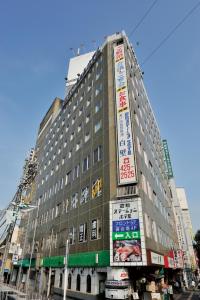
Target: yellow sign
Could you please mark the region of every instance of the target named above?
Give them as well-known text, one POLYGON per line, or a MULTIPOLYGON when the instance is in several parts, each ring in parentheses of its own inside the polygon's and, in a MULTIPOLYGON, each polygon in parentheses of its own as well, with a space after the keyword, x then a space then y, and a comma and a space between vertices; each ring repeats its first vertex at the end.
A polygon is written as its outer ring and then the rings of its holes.
POLYGON ((99 178, 93 183, 92 188, 92 199, 93 199, 101 195, 102 191, 102 178, 99 178))

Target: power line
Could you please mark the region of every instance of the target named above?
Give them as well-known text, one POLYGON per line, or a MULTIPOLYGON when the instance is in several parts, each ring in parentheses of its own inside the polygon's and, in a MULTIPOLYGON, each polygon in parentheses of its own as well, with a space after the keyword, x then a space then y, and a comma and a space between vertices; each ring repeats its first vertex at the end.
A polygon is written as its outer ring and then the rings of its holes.
POLYGON ((144 20, 148 15, 154 6, 155 6, 156 2, 158 2, 158 0, 154 0, 154 1, 149 8, 142 17, 133 29, 128 36, 130 37, 134 32, 135 34, 135 32, 142 23, 144 20))
POLYGON ((200 5, 200 1, 198 1, 196 5, 192 7, 190 11, 178 22, 175 26, 166 36, 155 48, 144 60, 141 64, 142 67, 157 51, 164 45, 164 44, 176 31, 194 12, 200 5))

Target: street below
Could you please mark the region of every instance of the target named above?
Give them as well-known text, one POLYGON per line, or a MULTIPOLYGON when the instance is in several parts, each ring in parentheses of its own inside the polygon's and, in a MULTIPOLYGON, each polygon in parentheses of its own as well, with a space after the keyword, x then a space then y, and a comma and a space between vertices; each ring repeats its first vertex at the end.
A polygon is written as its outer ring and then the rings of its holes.
POLYGON ((178 295, 174 295, 174 300, 199 300, 200 298, 200 291, 195 291, 193 292, 188 292, 182 293, 178 295))

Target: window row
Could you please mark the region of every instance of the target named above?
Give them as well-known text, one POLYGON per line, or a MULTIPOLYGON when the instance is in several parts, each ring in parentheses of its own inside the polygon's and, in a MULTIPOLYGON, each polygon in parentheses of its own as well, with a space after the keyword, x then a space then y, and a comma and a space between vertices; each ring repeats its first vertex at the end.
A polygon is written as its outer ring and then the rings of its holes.
MULTIPOLYGON (((84 158, 81 165, 79 164, 76 165, 73 170, 68 171, 65 180, 65 185, 66 185, 79 177, 80 173, 80 166, 82 166, 82 173, 86 172, 91 166, 91 164, 95 165, 96 163, 101 161, 103 156, 102 146, 100 144, 98 147, 94 149, 93 154, 91 159, 91 155, 89 154, 85 157, 84 158)), ((62 162, 57 162, 56 166, 50 170, 50 173, 45 175, 40 181, 39 179, 38 188, 46 182, 50 177, 51 176, 53 176, 55 172, 57 172, 61 166, 64 166, 66 159, 66 157, 63 157, 61 161, 62 162)), ((72 152, 73 151, 69 151, 68 154, 68 158, 71 158, 72 152)), ((77 148, 80 147, 80 143, 76 145, 76 151, 78 151, 78 149, 77 148)), ((44 170, 46 170, 47 165, 45 163, 44 170)), ((39 172, 40 175, 42 175, 42 172, 39 172)))
MULTIPOLYGON (((56 131, 55 131, 50 135, 48 134, 46 138, 46 143, 44 147, 46 148, 48 144, 50 144, 53 139, 55 138, 56 134, 57 131, 58 133, 61 129, 61 132, 59 136, 59 139, 61 139, 63 135, 64 131, 68 132, 69 128, 76 123, 74 122, 77 121, 78 117, 82 116, 84 110, 83 106, 79 108, 79 112, 71 117, 71 124, 68 122, 67 124, 65 119, 63 119, 61 124, 57 127, 56 131)), ((102 106, 102 102, 103 101, 99 100, 95 103, 94 108, 94 113, 98 113, 102 106)), ((85 121, 86 125, 90 120, 91 116, 91 114, 89 111, 85 116, 85 121)), ((89 100, 86 103, 86 108, 90 103, 91 99, 87 99, 89 100)), ((69 112, 67 117, 67 121, 69 121, 69 120, 71 113, 69 112)), ((56 143, 58 140, 55 141, 55 142, 56 143)), ((81 123, 79 124, 82 124, 82 120, 81 123)))
MULTIPOLYGON (((82 205, 88 202, 90 198, 91 199, 94 199, 100 196, 101 196, 103 187, 102 182, 102 177, 101 179, 100 177, 93 181, 91 189, 91 193, 90 190, 89 185, 85 185, 80 191, 79 193, 77 192, 74 193, 69 197, 61 203, 58 204, 54 207, 46 211, 41 215, 39 219, 39 223, 42 225, 62 214, 67 213, 69 210, 77 208, 79 203, 82 205)), ((56 192, 55 189, 58 191, 61 186, 59 187, 58 183, 57 183, 54 188, 50 188, 48 192, 45 192, 43 196, 39 198, 39 203, 41 204, 52 197, 56 192)))
MULTIPOLYGON (((68 143, 73 141, 76 135, 75 131, 71 131, 70 135, 66 138, 63 144, 64 148, 66 147, 68 143)), ((102 120, 98 120, 94 125, 94 133, 97 133, 102 127, 102 120)), ((48 157, 51 151, 52 152, 53 150, 55 145, 56 147, 58 143, 58 138, 57 140, 56 138, 54 145, 51 145, 49 149, 45 152, 45 157, 48 157)), ((85 143, 90 139, 90 130, 89 130, 85 132, 84 139, 83 139, 85 143)), ((83 126, 83 123, 80 123, 77 127, 77 133, 78 133, 82 130, 83 126)), ((61 148, 60 146, 57 150, 57 152, 55 152, 53 156, 53 160, 55 159, 56 155, 61 153, 61 148)), ((89 116, 87 116, 85 120, 86 123, 89 122, 89 116)), ((63 133, 60 134, 59 139, 62 139, 63 137, 63 133)), ((46 145, 45 144, 44 150, 46 149, 46 145)), ((67 128, 66 126, 66 130, 67 132, 67 128)), ((81 142, 79 141, 78 141, 79 143, 81 142)))
POLYGON ((145 224, 147 237, 154 239, 155 241, 160 243, 161 244, 165 247, 169 249, 174 247, 174 243, 173 239, 168 236, 159 226, 157 226, 155 221, 153 220, 145 213, 145 224))

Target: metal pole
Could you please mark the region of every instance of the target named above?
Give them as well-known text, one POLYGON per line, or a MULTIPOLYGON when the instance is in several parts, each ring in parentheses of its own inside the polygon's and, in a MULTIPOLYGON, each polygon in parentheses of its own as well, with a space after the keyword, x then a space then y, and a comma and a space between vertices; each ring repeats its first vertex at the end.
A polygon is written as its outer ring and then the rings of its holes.
MULTIPOLYGON (((52 269, 50 265, 49 272, 48 282, 47 293, 47 300, 49 298, 50 292, 51 278, 52 269)), ((52 243, 53 235, 53 228, 51 232, 50 246, 49 257, 51 256, 52 243)))
POLYGON ((29 226, 30 216, 31 215, 29 210, 28 214, 29 212, 27 227, 26 226, 26 231, 23 245, 22 254, 20 266, 18 273, 17 281, 16 286, 18 290, 20 287, 20 282, 22 267, 24 256, 25 249, 26 245, 27 235, 29 226))
POLYGON ((35 243, 35 238, 37 226, 39 211, 40 201, 39 199, 37 209, 37 213, 35 223, 33 235, 32 244, 30 259, 29 264, 27 275, 26 286, 25 293, 26 291, 26 295, 29 287, 29 280, 31 265, 31 263, 33 255, 35 243))
POLYGON ((69 241, 67 238, 66 245, 66 250, 64 263, 65 265, 64 280, 64 289, 63 296, 63 300, 66 300, 67 284, 68 270, 68 261, 69 245, 69 241))

